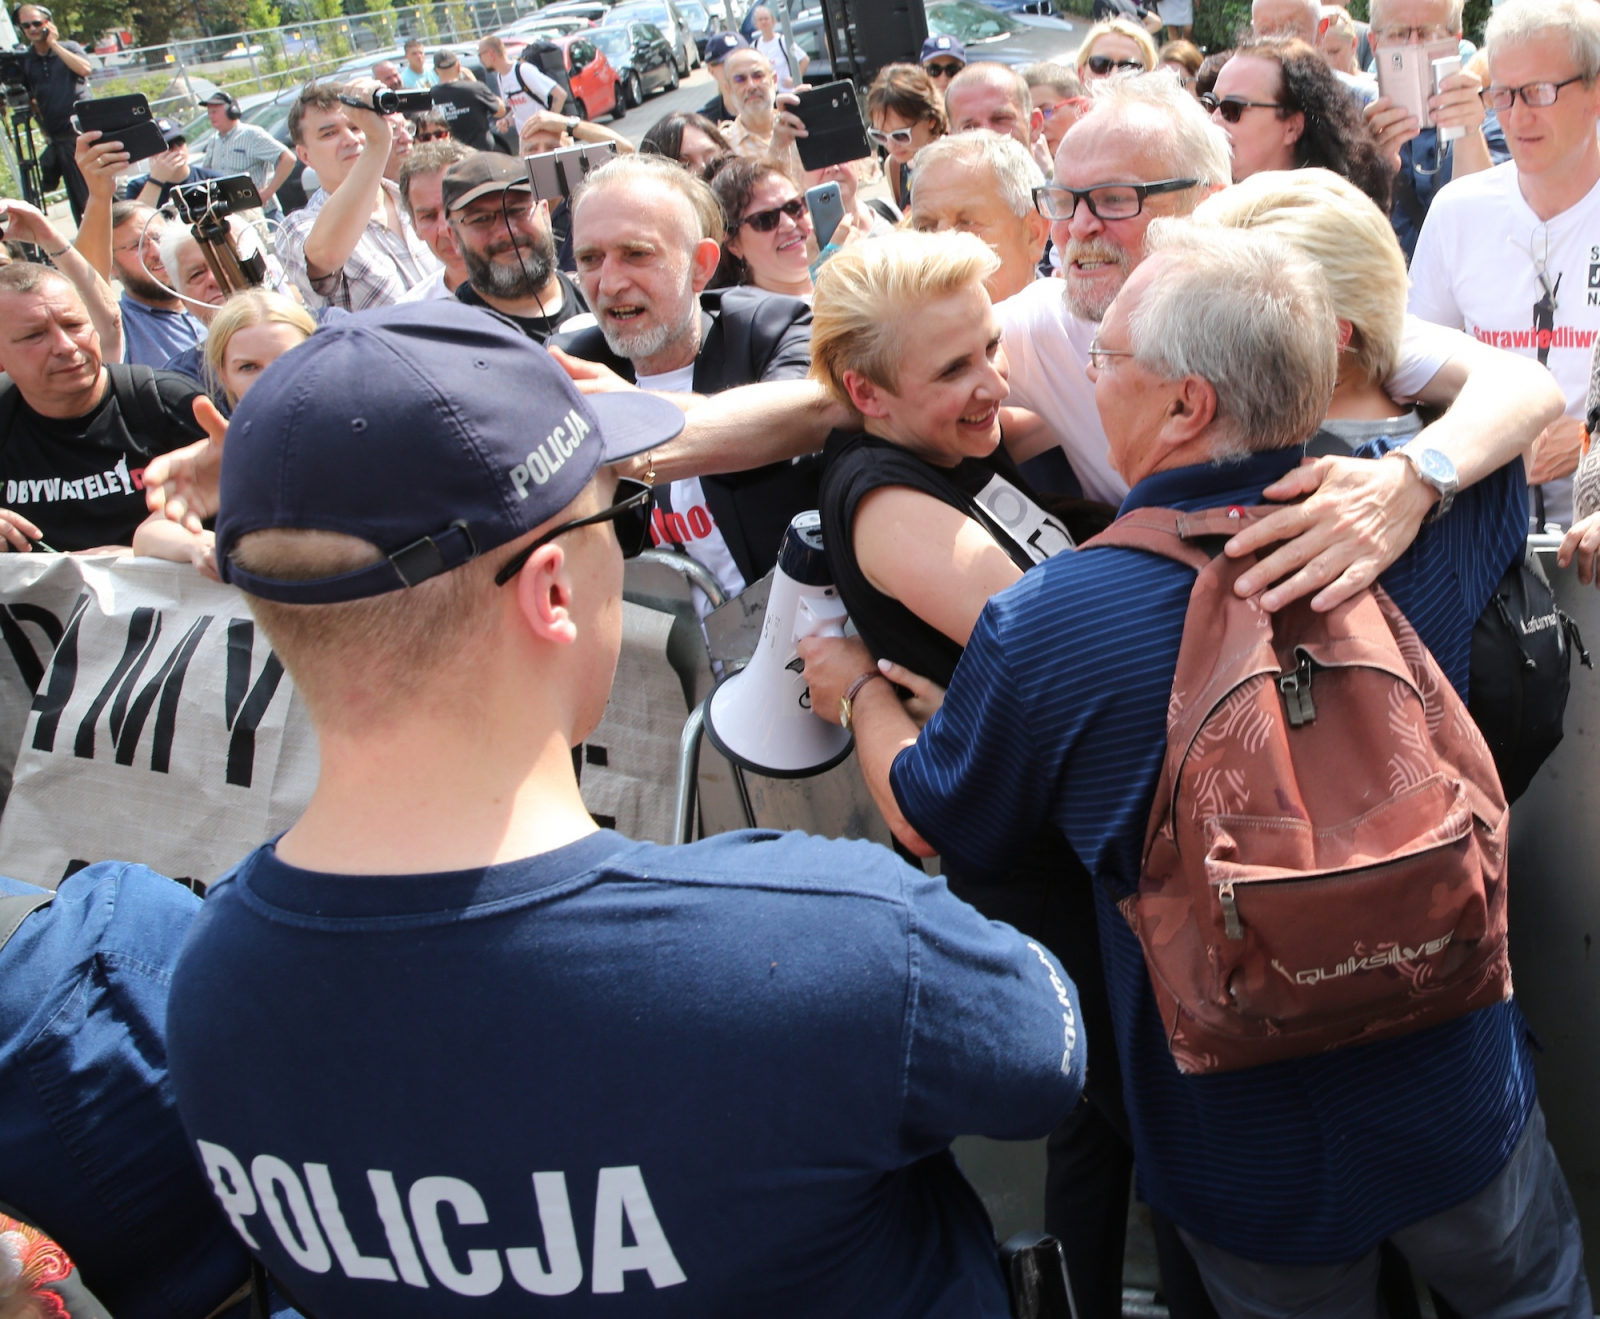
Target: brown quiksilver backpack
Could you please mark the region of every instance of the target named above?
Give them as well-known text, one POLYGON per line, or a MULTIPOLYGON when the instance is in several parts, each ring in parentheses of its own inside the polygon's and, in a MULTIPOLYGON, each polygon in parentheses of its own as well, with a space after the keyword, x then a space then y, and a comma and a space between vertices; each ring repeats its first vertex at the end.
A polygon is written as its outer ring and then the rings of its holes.
POLYGON ((1302 600, 1272 615, 1234 594, 1233 584, 1256 560, 1221 555, 1222 541, 1269 510, 1235 508, 1193 513, 1144 508, 1126 515, 1084 546, 1134 548, 1182 562, 1199 571, 1187 611, 1168 712, 1168 747, 1147 830, 1139 890, 1121 908, 1141 943, 1175 1063, 1186 1074, 1228 1071, 1412 1032, 1501 1001, 1512 994, 1506 939, 1507 808, 1490 753, 1463 702, 1383 589, 1371 587, 1324 615, 1302 600))

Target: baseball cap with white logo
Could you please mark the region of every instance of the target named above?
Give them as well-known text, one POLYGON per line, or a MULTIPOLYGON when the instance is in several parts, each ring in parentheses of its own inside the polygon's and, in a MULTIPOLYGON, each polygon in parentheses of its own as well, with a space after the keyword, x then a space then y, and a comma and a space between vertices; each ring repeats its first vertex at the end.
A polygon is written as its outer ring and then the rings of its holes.
POLYGON ((554 359, 510 322, 488 311, 447 300, 393 306, 340 319, 282 357, 259 378, 233 415, 224 452, 215 547, 220 576, 249 594, 289 603, 331 603, 365 598, 418 584, 509 543, 550 520, 575 499, 599 468, 662 444, 682 431, 682 411, 662 398, 635 390, 583 396, 554 359), (242 536, 272 528, 329 531, 367 540, 386 556, 373 565, 324 579, 287 581, 262 578, 230 561, 242 536))

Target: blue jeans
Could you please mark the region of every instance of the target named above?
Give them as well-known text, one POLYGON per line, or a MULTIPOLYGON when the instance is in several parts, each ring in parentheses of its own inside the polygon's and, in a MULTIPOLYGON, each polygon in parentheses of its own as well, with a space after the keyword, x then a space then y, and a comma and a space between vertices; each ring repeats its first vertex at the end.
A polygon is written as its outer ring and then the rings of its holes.
MULTIPOLYGON (((1547 1136, 1542 1110, 1536 1104, 1519 1142, 1501 1172, 1477 1196, 1393 1234, 1391 1240, 1422 1279, 1467 1319, 1592 1319, 1594 1311, 1583 1267, 1582 1241, 1576 1211, 1547 1136)), ((1383 1313, 1377 1296, 1378 1254, 1376 1250, 1350 1263, 1298 1266, 1259 1264, 1225 1252, 1181 1230, 1216 1306, 1225 1319, 1378 1319, 1383 1313)))

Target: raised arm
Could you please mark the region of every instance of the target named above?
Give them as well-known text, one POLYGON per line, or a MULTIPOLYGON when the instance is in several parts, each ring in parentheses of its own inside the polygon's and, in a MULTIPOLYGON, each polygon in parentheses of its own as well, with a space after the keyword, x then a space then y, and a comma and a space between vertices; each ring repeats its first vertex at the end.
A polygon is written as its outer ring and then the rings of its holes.
POLYGON ((364 149, 342 184, 324 204, 306 238, 304 248, 308 277, 313 280, 324 279, 342 270, 353 254, 377 206, 392 139, 392 130, 386 119, 372 110, 347 106, 345 111, 352 123, 366 134, 364 149))
MULTIPOLYGON (((1251 596, 1281 578, 1288 578, 1261 595, 1262 606, 1272 611, 1313 592, 1312 608, 1326 612, 1375 580, 1411 545, 1437 496, 1408 462, 1323 457, 1298 469, 1265 491, 1268 498, 1303 501, 1263 519, 1228 542, 1226 553, 1236 557, 1278 541, 1286 542, 1237 581, 1238 594, 1251 596)), ((1449 409, 1417 438, 1441 450, 1453 461, 1463 489, 1529 450, 1537 438, 1564 413, 1564 397, 1548 371, 1532 360, 1482 345, 1465 335, 1457 335, 1457 349, 1421 392, 1421 401, 1449 409)))
POLYGON ((4 215, 4 229, 8 239, 36 245, 43 249, 64 276, 71 281, 83 300, 93 326, 99 336, 103 361, 121 363, 123 354, 122 320, 115 293, 109 284, 84 257, 54 226, 45 215, 23 201, 0 200, 0 215, 4 215))
POLYGON ((85 181, 89 196, 74 242, 78 251, 103 278, 110 279, 112 275, 112 211, 118 172, 129 162, 129 154, 116 142, 102 142, 99 130, 91 130, 79 136, 75 145, 75 161, 85 181))

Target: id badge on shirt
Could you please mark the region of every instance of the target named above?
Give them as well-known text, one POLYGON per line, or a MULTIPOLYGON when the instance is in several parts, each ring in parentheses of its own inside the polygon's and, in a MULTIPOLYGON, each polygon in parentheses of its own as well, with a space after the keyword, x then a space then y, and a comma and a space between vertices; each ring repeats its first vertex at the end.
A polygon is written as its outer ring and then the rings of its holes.
POLYGON ((1063 524, 1051 516, 1001 476, 995 475, 974 497, 975 501, 989 517, 1036 565, 1058 553, 1075 548, 1075 543, 1063 524))

